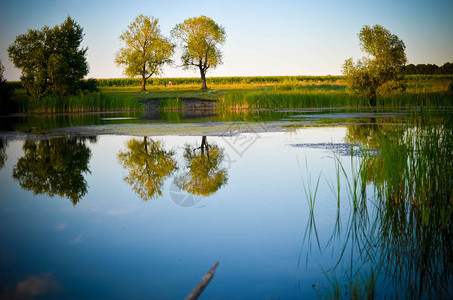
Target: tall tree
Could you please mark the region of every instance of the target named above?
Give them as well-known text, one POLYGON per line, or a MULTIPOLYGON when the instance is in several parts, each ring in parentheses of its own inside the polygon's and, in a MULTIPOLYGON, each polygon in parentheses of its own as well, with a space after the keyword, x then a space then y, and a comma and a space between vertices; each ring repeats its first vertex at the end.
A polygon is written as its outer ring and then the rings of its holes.
POLYGON ((199 17, 190 18, 175 26, 171 33, 174 38, 178 39, 182 43, 183 51, 181 58, 183 67, 186 69, 191 68, 198 68, 200 72, 201 78, 202 89, 207 89, 206 80, 206 73, 208 69, 216 67, 222 63, 222 54, 219 48, 219 46, 225 43, 226 35, 224 27, 216 23, 210 18, 203 15, 199 17))
POLYGON ((397 92, 405 91, 404 77, 399 70, 406 64, 405 44, 395 35, 380 25, 374 25, 373 27, 363 26, 358 36, 360 41, 361 48, 368 56, 363 58, 355 63, 352 58, 346 60, 343 66, 343 72, 346 76, 348 84, 348 88, 350 92, 360 94, 369 100, 371 105, 376 105, 376 99, 378 94, 387 95, 397 92))
POLYGON ((50 28, 46 26, 39 30, 30 30, 25 34, 18 35, 13 44, 8 47, 9 58, 22 73, 21 80, 28 95, 34 98, 39 98, 50 93, 55 93, 62 96, 76 92, 79 88, 79 82, 88 72, 88 65, 86 61, 86 54, 87 48, 82 48, 81 45, 83 37, 83 28, 69 16, 61 25, 50 28))
POLYGON ((143 200, 147 200, 162 195, 162 187, 165 178, 175 171, 176 167, 176 163, 173 158, 174 152, 165 150, 160 142, 144 137, 143 143, 135 139, 129 141, 127 144, 128 151, 118 153, 119 161, 123 167, 129 170, 129 174, 124 179, 143 200))
POLYGON ((125 47, 121 48, 116 55, 115 61, 117 65, 125 65, 124 74, 130 77, 142 76, 142 90, 146 90, 146 80, 152 76, 160 74, 164 65, 171 62, 171 57, 174 52, 174 47, 161 33, 158 23, 158 19, 149 16, 139 15, 128 27, 128 28, 119 38, 125 43, 125 47))

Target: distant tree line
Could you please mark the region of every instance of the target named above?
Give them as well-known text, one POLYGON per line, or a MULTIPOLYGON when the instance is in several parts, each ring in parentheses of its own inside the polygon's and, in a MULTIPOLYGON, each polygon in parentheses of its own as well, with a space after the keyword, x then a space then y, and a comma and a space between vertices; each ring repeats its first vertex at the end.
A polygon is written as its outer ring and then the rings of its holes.
POLYGON ((453 74, 453 63, 448 62, 446 63, 440 67, 435 64, 419 64, 415 65, 413 64, 409 64, 405 66, 401 69, 401 72, 406 75, 436 75, 449 74, 453 74))

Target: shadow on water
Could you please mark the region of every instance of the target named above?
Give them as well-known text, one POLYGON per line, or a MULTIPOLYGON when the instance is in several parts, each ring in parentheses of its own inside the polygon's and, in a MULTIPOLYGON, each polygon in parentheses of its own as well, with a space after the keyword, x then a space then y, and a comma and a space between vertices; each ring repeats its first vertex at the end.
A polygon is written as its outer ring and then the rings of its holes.
MULTIPOLYGON (((381 297, 400 298, 451 298, 453 294, 453 162, 453 118, 450 112, 430 114, 417 113, 405 126, 388 126, 377 123, 363 126, 349 126, 347 139, 352 142, 360 142, 362 146, 361 156, 351 156, 351 168, 348 172, 337 156, 333 158, 337 175, 337 182, 331 184, 332 190, 339 200, 340 190, 347 190, 347 200, 352 206, 344 226, 340 226, 340 204, 337 209, 337 218, 331 238, 320 250, 324 256, 329 251, 338 254, 337 262, 324 271, 330 287, 326 290, 318 289, 319 294, 327 293, 327 297, 339 299, 347 295, 352 299, 381 297), (333 249, 341 246, 341 252, 333 249), (379 151, 366 151, 371 148, 379 151)), ((306 232, 314 231, 313 209, 311 209, 306 232)), ((302 247, 314 237, 308 237, 308 241, 304 238, 302 247)), ((307 251, 307 262, 311 251, 307 251)))
POLYGON ((56 195, 67 198, 75 205, 87 192, 87 184, 83 174, 90 173, 89 166, 89 162, 91 155, 91 150, 85 145, 86 141, 95 142, 96 138, 60 138, 48 140, 32 141, 25 141, 23 145, 24 156, 19 159, 14 167, 12 176, 20 185, 23 189, 31 191, 35 194, 46 194, 52 197, 56 195))

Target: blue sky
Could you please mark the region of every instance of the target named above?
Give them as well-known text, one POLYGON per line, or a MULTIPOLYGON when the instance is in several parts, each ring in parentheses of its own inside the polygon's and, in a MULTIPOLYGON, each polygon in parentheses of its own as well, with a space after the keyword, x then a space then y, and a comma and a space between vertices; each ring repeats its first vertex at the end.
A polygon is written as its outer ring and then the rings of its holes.
MULTIPOLYGON (((163 34, 169 36, 171 28, 188 18, 201 15, 207 15, 226 28, 227 36, 226 44, 222 48, 224 55, 224 64, 214 70, 209 70, 207 76, 302 75, 317 75, 340 74, 343 61, 350 57, 359 58, 364 55, 360 50, 357 35, 363 25, 380 24, 401 38, 406 45, 406 53, 410 63, 434 63, 440 65, 453 59, 453 1, 386 0, 374 1, 316 1, 312 0, 296 1, 224 1, 192 0, 158 1, 151 0, 140 2, 89 0, 32 0, 0 0, 0 58, 5 67, 5 77, 9 80, 19 80, 20 73, 8 59, 7 48, 18 34, 25 33, 27 29, 39 29, 45 25, 52 26, 62 23, 68 14, 84 28, 85 37, 83 45, 88 47, 89 78, 112 78, 123 77, 122 70, 113 63, 114 56, 120 47, 119 36, 138 14, 143 14, 157 17, 163 34)), ((183 77, 198 76, 197 71, 186 71, 174 66, 165 68, 164 77, 183 77)), ((175 65, 179 65, 178 52, 174 57, 175 65)))

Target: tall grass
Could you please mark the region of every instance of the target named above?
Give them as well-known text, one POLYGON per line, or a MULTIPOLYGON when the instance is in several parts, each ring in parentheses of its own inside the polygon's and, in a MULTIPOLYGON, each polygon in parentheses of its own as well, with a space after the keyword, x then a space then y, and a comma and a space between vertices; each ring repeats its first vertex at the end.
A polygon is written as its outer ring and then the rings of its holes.
POLYGON ((313 91, 301 89, 296 90, 282 91, 277 90, 269 91, 255 91, 249 92, 237 91, 226 95, 224 100, 221 104, 222 107, 236 109, 262 109, 285 108, 316 107, 355 107, 359 105, 365 105, 366 102, 359 97, 336 91, 313 91))
POLYGON ((121 97, 103 94, 98 92, 94 92, 90 93, 81 93, 78 95, 62 97, 54 96, 48 96, 38 100, 29 100, 22 109, 24 112, 39 113, 83 112, 106 111, 113 111, 117 110, 126 111, 131 111, 143 109, 143 105, 132 96, 121 96, 121 97))
POLYGON ((381 157, 373 159, 379 161, 373 163, 374 169, 372 173, 368 173, 369 179, 373 181, 378 194, 380 215, 380 234, 383 252, 383 256, 392 259, 388 267, 393 274, 402 274, 397 284, 405 286, 411 295, 429 295, 453 295, 453 162, 452 158, 453 148, 453 116, 450 109, 436 113, 422 111, 414 115, 414 120, 405 128, 397 128, 392 132, 383 132, 381 140, 381 157))
MULTIPOLYGON (((227 94, 221 103, 219 103, 220 107, 235 109, 264 109, 283 108, 322 107, 369 107, 368 100, 356 95, 350 95, 341 90, 343 88, 306 88, 302 87, 289 90, 257 91, 238 91, 227 94)), ((379 97, 377 100, 377 107, 405 107, 428 106, 442 107, 453 106, 453 93, 449 92, 434 92, 430 93, 406 93, 389 97, 379 97)), ((292 88, 292 84, 288 84, 288 88, 292 88)))
POLYGON ((164 99, 160 100, 159 105, 159 110, 167 111, 170 110, 182 110, 184 106, 184 103, 177 98, 170 98, 168 99, 164 99))
MULTIPOLYGON (((371 273, 365 283, 361 283, 357 287, 369 284, 366 290, 373 296, 382 294, 385 298, 389 293, 397 298, 440 298, 451 299, 453 294, 453 115, 450 108, 431 111, 419 110, 402 126, 377 126, 371 144, 364 143, 363 147, 367 148, 371 145, 379 149, 379 155, 370 155, 364 151, 356 168, 352 168, 352 180, 349 179, 340 162, 336 160, 335 167, 338 177, 340 172, 346 179, 347 198, 359 208, 352 211, 347 225, 341 254, 337 265, 343 260, 350 262, 349 273, 346 277, 349 287, 350 297, 360 296, 361 289, 356 290, 355 284, 361 267, 369 263, 377 271, 376 276, 371 273), (375 191, 373 196, 368 195, 365 182, 375 191), (358 186, 363 186, 359 194, 354 192, 358 186), (373 204, 371 212, 367 206, 367 201, 373 204), (344 254, 348 248, 351 252, 349 256, 344 254)), ((340 295, 341 285, 335 278, 335 265, 331 274, 331 297, 335 298, 340 295)))

